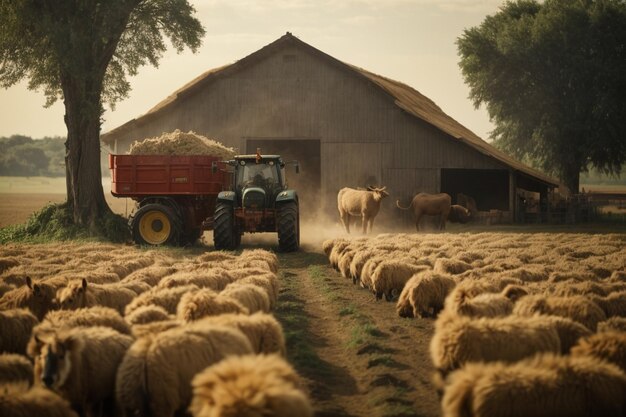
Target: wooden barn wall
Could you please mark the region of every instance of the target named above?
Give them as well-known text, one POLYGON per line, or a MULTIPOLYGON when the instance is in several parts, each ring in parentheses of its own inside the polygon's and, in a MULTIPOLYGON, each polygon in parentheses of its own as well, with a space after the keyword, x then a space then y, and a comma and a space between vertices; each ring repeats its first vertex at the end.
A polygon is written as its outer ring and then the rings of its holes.
POLYGON ((292 139, 315 139, 321 142, 321 192, 327 208, 336 210, 336 192, 345 186, 386 185, 391 196, 387 204, 393 206, 396 198, 404 199, 420 191, 438 192, 440 184, 439 171, 442 167, 455 168, 503 168, 502 164, 461 143, 428 124, 406 113, 395 105, 393 99, 376 86, 358 75, 340 69, 327 61, 296 47, 289 46, 231 75, 219 77, 186 96, 175 105, 147 123, 138 122, 136 126, 119 137, 117 153, 126 152, 132 140, 154 136, 177 128, 185 131, 193 130, 245 152, 245 138, 292 139))

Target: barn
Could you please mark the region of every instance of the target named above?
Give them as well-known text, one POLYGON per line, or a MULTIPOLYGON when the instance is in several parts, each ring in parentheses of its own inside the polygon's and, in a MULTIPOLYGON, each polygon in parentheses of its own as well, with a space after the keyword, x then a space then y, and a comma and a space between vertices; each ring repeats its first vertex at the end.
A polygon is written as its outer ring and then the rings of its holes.
POLYGON ((455 199, 459 192, 473 197, 480 212, 498 212, 504 219, 515 220, 520 193, 536 193, 544 204, 549 194, 558 184, 555 180, 523 164, 490 145, 449 116, 432 101, 409 86, 343 62, 313 47, 287 32, 284 36, 232 64, 207 71, 167 97, 145 114, 103 134, 101 139, 115 153, 126 153, 132 142, 177 129, 196 132, 238 149, 240 153, 254 153, 258 147, 266 154, 282 154, 285 160, 299 160, 301 173, 287 172, 289 185, 299 192, 303 218, 326 213, 336 216, 336 193, 343 187, 386 186, 392 198, 384 200, 380 216, 383 221, 401 217, 393 202, 398 199, 406 203, 418 192, 447 192, 455 199))

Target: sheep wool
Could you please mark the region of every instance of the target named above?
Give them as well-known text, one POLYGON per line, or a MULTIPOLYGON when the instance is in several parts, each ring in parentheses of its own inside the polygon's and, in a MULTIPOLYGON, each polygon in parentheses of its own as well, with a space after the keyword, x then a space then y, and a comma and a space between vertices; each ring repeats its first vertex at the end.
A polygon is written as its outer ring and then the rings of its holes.
POLYGON ((201 289, 183 295, 178 306, 177 319, 187 322, 197 320, 203 317, 228 313, 245 314, 249 314, 248 309, 238 301, 233 298, 219 294, 209 289, 201 289))
POLYGON ((193 398, 189 409, 194 417, 254 417, 264 415, 270 415, 276 417, 312 417, 314 412, 299 376, 285 360, 276 355, 248 355, 235 358, 228 358, 206 369, 194 377, 192 382, 193 390, 193 398))
POLYGON ((601 360, 605 360, 617 366, 624 372, 626 372, 626 333, 615 331, 610 331, 595 334, 580 340, 578 344, 572 348, 571 352, 572 356, 591 356, 601 360))
POLYGON ((501 416, 516 417, 539 416, 614 417, 623 416, 625 411, 626 385, 626 375, 613 365, 591 357, 573 357, 544 354, 515 363, 469 364, 449 375, 442 400, 443 417, 484 417, 501 416))
POLYGON ((0 384, 0 415, 4 417, 79 417, 77 413, 72 409, 67 401, 55 393, 47 389, 39 387, 35 387, 30 389, 22 385, 8 384, 0 384))
POLYGON ((21 308, 0 311, 0 353, 12 353, 25 354, 27 346, 32 330, 39 322, 35 316, 28 310, 21 308))
POLYGON ((585 296, 559 297, 536 295, 528 295, 519 300, 514 307, 513 313, 522 316, 530 316, 537 313, 551 315, 556 315, 570 318, 581 323, 591 330, 595 332, 599 322, 606 320, 606 316, 603 310, 585 296))
POLYGON ((29 386, 33 384, 33 366, 26 356, 18 354, 9 354, 5 353, 0 355, 0 385, 8 383, 23 383, 29 386))
POLYGON ((145 324, 155 322, 168 320, 172 319, 172 316, 168 314, 166 310, 159 306, 153 305, 146 305, 137 308, 129 314, 125 316, 126 322, 132 326, 139 324, 145 324))
POLYGON ((184 327, 170 329, 157 335, 149 335, 136 340, 126 354, 118 370, 116 382, 116 402, 127 415, 139 415, 155 417, 171 417, 177 412, 185 411, 192 399, 191 382, 195 375, 207 367, 232 355, 252 354, 253 350, 247 338, 238 330, 224 326, 215 325, 190 328, 184 327))

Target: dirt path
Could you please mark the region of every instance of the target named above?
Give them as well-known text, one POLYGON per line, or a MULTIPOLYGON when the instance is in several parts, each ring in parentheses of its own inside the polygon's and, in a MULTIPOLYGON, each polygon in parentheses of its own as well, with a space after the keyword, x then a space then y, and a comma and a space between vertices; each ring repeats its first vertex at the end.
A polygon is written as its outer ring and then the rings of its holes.
POLYGON ((283 325, 287 339, 289 360, 308 381, 317 416, 439 416, 439 403, 430 379, 433 369, 427 352, 432 332, 432 320, 401 319, 396 314, 394 304, 383 301, 376 302, 370 293, 354 285, 329 266, 325 255, 313 252, 280 255, 282 285, 276 315, 283 325))

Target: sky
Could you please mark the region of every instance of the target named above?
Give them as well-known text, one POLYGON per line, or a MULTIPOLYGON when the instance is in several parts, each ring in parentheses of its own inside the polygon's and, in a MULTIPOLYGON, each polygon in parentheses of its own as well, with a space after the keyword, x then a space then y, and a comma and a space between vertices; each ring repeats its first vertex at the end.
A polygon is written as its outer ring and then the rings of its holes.
MULTIPOLYGON (((138 76, 129 78, 132 88, 128 98, 116 104, 114 112, 107 106, 102 127, 103 133, 143 114, 174 91, 207 70, 232 63, 260 49, 288 32, 314 47, 342 61, 407 84, 432 100, 449 115, 487 141, 492 126, 485 108, 475 109, 458 65, 459 59, 455 42, 464 30, 479 25, 487 15, 495 14, 503 1, 495 0, 190 0, 196 9, 196 15, 206 30, 202 46, 195 55, 188 50, 180 54, 170 50, 161 58, 158 68, 148 66, 140 68, 138 76)), ((49 108, 44 108, 45 98, 41 91, 29 91, 25 81, 9 89, 0 89, 0 137, 19 134, 37 138, 48 136, 66 136, 66 129, 63 120, 64 109, 60 101, 49 108)))

